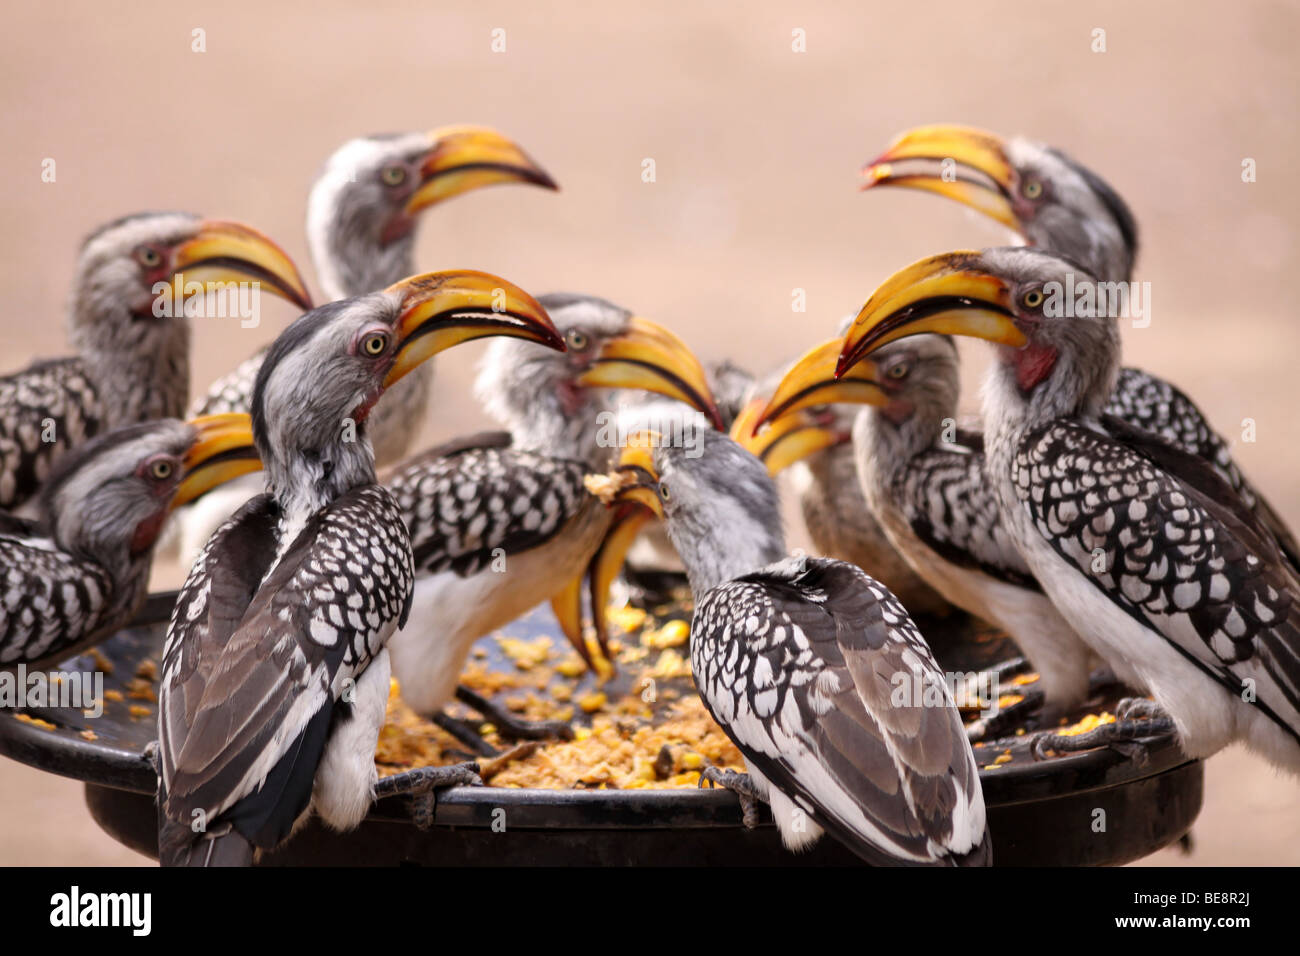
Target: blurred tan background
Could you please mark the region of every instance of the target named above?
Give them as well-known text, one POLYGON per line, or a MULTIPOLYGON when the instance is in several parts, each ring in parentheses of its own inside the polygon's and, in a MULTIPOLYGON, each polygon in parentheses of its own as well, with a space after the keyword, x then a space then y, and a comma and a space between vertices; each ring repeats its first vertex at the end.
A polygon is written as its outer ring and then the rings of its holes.
MULTIPOLYGON (((604 3, 215 3, 187 2, 7 4, 0 39, 0 207, 5 227, 0 235, 0 374, 65 350, 63 316, 78 240, 98 224, 133 210, 175 208, 250 221, 288 248, 316 289, 302 231, 307 186, 322 160, 347 137, 469 121, 495 126, 515 138, 562 184, 559 195, 515 187, 476 192, 426 213, 418 243, 420 268, 463 266, 498 272, 536 293, 568 288, 603 295, 677 328, 699 353, 765 369, 825 337, 885 276, 923 254, 1007 241, 997 225, 935 198, 904 190, 859 196, 855 171, 903 127, 947 120, 1032 136, 1063 148, 1105 176, 1134 207, 1144 239, 1136 277, 1153 283, 1152 326, 1124 333, 1128 363, 1152 368, 1187 389, 1228 439, 1239 439, 1244 417, 1256 420, 1258 440, 1234 452, 1295 528, 1300 522, 1296 283, 1300 72, 1294 53, 1300 10, 1286 3, 1005 3, 846 4, 658 2, 621 10, 604 3), (1242 184, 1241 161, 1257 160, 1258 183, 1242 184), (793 289, 807 290, 807 314, 791 313, 793 289), (657 183, 641 182, 642 159, 656 160, 657 183), (44 158, 57 161, 57 182, 41 183, 44 158), (1105 29, 1107 53, 1091 52, 1092 30, 1105 29), (206 53, 191 52, 193 29, 206 30, 206 53), (506 53, 491 52, 493 29, 505 29, 506 53), (794 29, 806 30, 806 53, 792 52, 794 29)), ((1235 749, 1209 761, 1206 800, 1190 857, 1166 849, 1150 863, 1300 864, 1300 781, 1280 778, 1261 761, 1235 749)), ((78 785, 0 759, 0 864, 144 862, 99 833, 85 812, 78 785)), ((280 300, 267 300, 259 329, 217 319, 195 329, 194 388, 198 390, 272 337, 293 315, 280 300)), ((467 396, 477 345, 439 362, 438 407, 426 426, 429 439, 470 431, 484 421, 467 396)), ((963 342, 973 411, 983 350, 963 342)), ((157 583, 174 587, 180 570, 163 567, 157 583)))

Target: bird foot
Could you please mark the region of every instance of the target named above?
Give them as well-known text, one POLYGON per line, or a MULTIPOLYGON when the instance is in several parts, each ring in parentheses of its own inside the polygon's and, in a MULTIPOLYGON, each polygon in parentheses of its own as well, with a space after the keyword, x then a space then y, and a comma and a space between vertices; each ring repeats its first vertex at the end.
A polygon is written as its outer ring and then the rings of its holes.
POLYGON ((1047 730, 1033 738, 1032 751, 1035 760, 1049 759, 1048 750, 1059 754, 1076 752, 1103 746, 1107 746, 1132 760, 1140 767, 1145 766, 1149 760, 1149 752, 1142 739, 1173 733, 1175 729, 1174 722, 1158 704, 1144 698, 1129 698, 1120 701, 1116 707, 1116 720, 1082 734, 1064 736, 1047 730))
POLYGON ((479 774, 479 766, 475 761, 455 765, 419 768, 383 778, 377 781, 374 791, 376 800, 391 796, 403 795, 409 797, 412 820, 420 830, 427 830, 432 826, 435 816, 437 791, 456 786, 484 786, 479 774))
POLYGON ((480 714, 495 726, 502 737, 511 740, 538 740, 555 739, 572 740, 575 732, 567 722, 559 720, 548 720, 530 721, 518 717, 479 694, 463 686, 458 686, 456 692, 457 699, 480 714))
POLYGON ((759 820, 758 806, 759 796, 750 775, 728 769, 724 770, 714 767, 706 767, 701 771, 698 786, 702 788, 708 785, 711 789, 715 784, 736 794, 742 810, 743 823, 748 830, 758 826, 759 820))

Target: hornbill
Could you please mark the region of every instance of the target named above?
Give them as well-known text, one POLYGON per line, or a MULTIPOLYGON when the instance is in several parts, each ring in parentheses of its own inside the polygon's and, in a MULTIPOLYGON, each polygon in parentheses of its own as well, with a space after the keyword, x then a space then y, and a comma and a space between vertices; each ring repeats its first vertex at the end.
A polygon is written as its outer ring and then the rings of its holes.
POLYGON ((35 520, 0 514, 0 670, 25 665, 34 669, 59 662, 98 642, 131 621, 146 599, 154 544, 171 509, 238 475, 260 467, 253 447, 226 415, 185 422, 168 418, 122 427, 94 438, 60 459, 38 496, 39 517, 35 520))
MULTIPOLYGON (((845 338, 839 366, 842 373, 888 342, 923 332, 968 335, 995 343, 998 358, 983 391, 987 469, 997 495, 1004 526, 1042 587, 1066 619, 1123 680, 1147 689, 1172 721, 1188 756, 1205 757, 1238 740, 1283 768, 1300 773, 1300 579, 1261 520, 1205 460, 1105 412, 1119 365, 1119 339, 1115 321, 1063 307, 1059 291, 1075 264, 1039 251, 1022 248, 951 253, 921 261, 893 276, 872 295, 845 338)), ((1124 721, 1100 732, 1105 740, 1140 733, 1141 723, 1124 721)), ((1071 738, 1055 738, 1050 749, 1064 749, 1071 738)))
POLYGON ((977 766, 943 673, 905 609, 889 591, 856 566, 826 558, 787 557, 776 488, 762 464, 723 433, 703 432, 702 453, 643 434, 630 440, 603 492, 610 504, 639 503, 661 517, 686 566, 695 606, 691 629, 691 657, 694 680, 706 708, 742 752, 749 774, 706 768, 700 782, 721 784, 739 794, 747 826, 757 823, 756 798, 767 802, 787 849, 806 849, 826 831, 873 864, 986 865, 991 855, 977 766))
MULTIPOLYGON (((938 125, 914 128, 900 135, 881 156, 863 168, 864 189, 882 185, 899 185, 933 192, 972 207, 1019 233, 1029 245, 1080 265, 1085 273, 1106 284, 1129 281, 1138 250, 1138 231, 1132 212, 1115 190, 1095 173, 1057 149, 1019 137, 1006 140, 985 131, 960 126, 938 125)), ((1300 545, 1279 515, 1249 482, 1232 459, 1228 444, 1215 432, 1194 402, 1175 386, 1144 370, 1120 368, 1104 411, 1210 463, 1276 539, 1294 568, 1300 572, 1300 545)))
POLYGON ((241 223, 206 220, 184 212, 153 212, 131 215, 103 225, 84 240, 76 265, 68 324, 74 356, 37 362, 26 369, 0 378, 0 508, 15 509, 33 498, 59 458, 94 436, 125 425, 183 415, 188 397, 190 328, 187 307, 200 292, 232 289, 229 283, 259 283, 259 288, 310 309, 310 298, 295 266, 283 250, 261 233, 241 223))
POLYGON ((605 300, 586 295, 552 294, 539 299, 562 333, 568 350, 560 355, 516 340, 497 340, 486 349, 476 385, 477 398, 506 431, 478 434, 423 452, 384 478, 407 522, 415 555, 416 583, 410 618, 388 645, 403 699, 417 712, 432 717, 468 745, 485 750, 481 739, 438 712, 454 695, 490 719, 505 735, 529 737, 567 732, 567 727, 554 721, 530 725, 456 684, 474 641, 549 599, 567 636, 588 664, 593 664, 581 629, 581 577, 610 525, 611 514, 583 489, 584 475, 608 467, 620 436, 610 389, 646 389, 690 405, 716 427, 721 421, 702 368, 687 347, 670 331, 605 300))
MULTIPOLYGON (((419 215, 437 203, 475 189, 502 183, 521 183, 557 190, 554 180, 514 142, 494 130, 478 126, 449 126, 426 132, 361 137, 346 142, 330 156, 309 191, 306 228, 310 252, 325 301, 371 293, 414 273, 415 232, 419 215)), ((368 429, 379 466, 395 463, 411 452, 419 421, 428 406, 433 378, 433 362, 426 362, 396 385, 373 415, 368 429)), ((182 518, 181 556, 195 555, 217 525, 259 488, 251 481, 210 496, 182 518)), ((253 383, 266 353, 265 347, 213 384, 193 408, 193 415, 250 410, 253 383)))
POLYGON ((377 484, 366 424, 384 390, 439 350, 473 338, 508 334, 563 350, 563 341, 536 300, 503 279, 467 270, 417 275, 376 293, 328 304, 301 316, 276 339, 258 373, 252 400, 251 431, 266 472, 266 493, 248 502, 213 535, 191 571, 174 607, 164 650, 157 749, 160 860, 166 865, 249 864, 257 852, 275 847, 312 811, 337 830, 356 826, 375 797, 403 792, 423 795, 418 821, 430 820, 433 787, 477 780, 472 764, 420 769, 378 781, 373 756, 389 693, 388 640, 410 611, 414 573, 410 540, 393 495, 377 484))
POLYGON ((951 338, 927 334, 890 344, 835 378, 842 340, 837 338, 813 348, 788 371, 755 424, 781 419, 829 403, 866 404, 851 426, 855 472, 823 490, 844 512, 860 509, 875 518, 895 548, 920 575, 952 603, 1008 632, 1038 671, 1046 708, 1041 720, 1046 725, 1084 701, 1089 689, 1090 651, 1043 592, 1003 526, 995 493, 988 480, 981 435, 955 428, 960 386, 957 351, 951 338))

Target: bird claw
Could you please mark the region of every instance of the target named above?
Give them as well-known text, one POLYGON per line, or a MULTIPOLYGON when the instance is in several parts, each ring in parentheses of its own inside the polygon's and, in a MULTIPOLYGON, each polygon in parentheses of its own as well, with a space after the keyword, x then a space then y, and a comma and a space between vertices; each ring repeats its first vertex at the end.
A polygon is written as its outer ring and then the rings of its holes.
POLYGON ((1120 701, 1115 708, 1116 720, 1085 733, 1074 735, 1062 735, 1046 731, 1035 736, 1031 749, 1035 760, 1050 759, 1049 750, 1061 754, 1107 746, 1131 760, 1139 767, 1144 767, 1149 761, 1149 751, 1142 739, 1174 733, 1176 729, 1173 721, 1156 702, 1143 698, 1129 698, 1120 701))
POLYGON ((751 777, 747 774, 728 769, 720 769, 716 767, 706 767, 701 772, 697 786, 701 788, 719 786, 736 794, 742 811, 742 820, 746 829, 753 829, 759 825, 758 794, 751 777))
POLYGON ((375 799, 401 795, 408 797, 410 813, 413 821, 419 830, 427 830, 432 826, 435 817, 437 791, 457 786, 484 786, 479 774, 480 767, 475 761, 446 766, 419 768, 380 779, 375 786, 375 799))

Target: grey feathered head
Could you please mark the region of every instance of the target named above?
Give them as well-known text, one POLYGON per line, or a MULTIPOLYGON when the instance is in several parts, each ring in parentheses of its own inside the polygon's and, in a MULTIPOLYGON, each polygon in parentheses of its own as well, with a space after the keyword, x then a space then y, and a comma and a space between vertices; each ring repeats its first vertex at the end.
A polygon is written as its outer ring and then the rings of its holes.
POLYGON ((116 576, 143 559, 147 561, 184 474, 184 458, 198 436, 195 429, 182 421, 167 419, 122 428, 98 437, 63 457, 42 489, 41 512, 56 544, 62 549, 102 565, 116 576))
POLYGON ((308 202, 307 233, 312 255, 328 299, 374 292, 413 272, 412 250, 418 213, 445 199, 473 189, 500 183, 519 182, 555 189, 555 182, 517 144, 487 128, 464 126, 412 133, 375 135, 348 140, 331 155, 313 183, 308 202))
POLYGON ((704 414, 715 426, 720 419, 704 370, 689 349, 671 331, 606 300, 585 294, 555 293, 539 298, 566 339, 566 353, 549 352, 523 342, 503 340, 492 343, 485 352, 474 391, 490 415, 512 432, 517 447, 589 462, 599 468, 615 443, 606 439, 618 431, 611 389, 649 390, 682 401, 704 414))
POLYGON ((865 187, 897 185, 934 192, 972 207, 1020 233, 1030 244, 1078 263, 1093 275, 1106 280, 1128 280, 1138 251, 1138 234, 1135 219, 1122 198, 1101 178, 1063 152, 1024 138, 1004 139, 986 131, 961 126, 943 124, 913 128, 898 136, 885 152, 864 169, 865 187))
POLYGON ((617 497, 647 505, 664 519, 669 537, 687 570, 693 592, 699 594, 720 583, 782 559, 787 554, 777 489, 765 466, 725 434, 711 430, 704 433, 696 447, 678 446, 651 436, 652 448, 636 440, 621 453, 618 470, 626 485, 617 497))
POLYGON ((1071 262, 1029 247, 953 253, 931 257, 899 271, 877 289, 860 313, 843 342, 838 364, 841 375, 888 343, 927 332, 967 335, 997 344, 999 360, 993 379, 1024 422, 1036 422, 1060 415, 1098 415, 1112 389, 1119 364, 1119 337, 1114 312, 1121 304, 1113 283, 1101 283, 1071 262))

